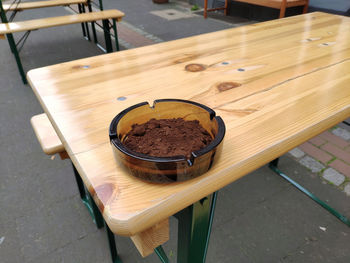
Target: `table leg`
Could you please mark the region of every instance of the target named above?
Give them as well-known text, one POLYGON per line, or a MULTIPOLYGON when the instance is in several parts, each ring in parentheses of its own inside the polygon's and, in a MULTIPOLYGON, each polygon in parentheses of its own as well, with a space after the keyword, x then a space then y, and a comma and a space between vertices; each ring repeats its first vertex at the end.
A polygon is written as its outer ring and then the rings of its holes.
POLYGON ((122 263, 122 261, 118 255, 116 246, 115 241, 114 233, 112 232, 111 231, 107 224, 104 222, 109 244, 110 251, 113 263, 122 263))
POLYGON ((215 208, 217 195, 217 191, 211 195, 204 198, 176 214, 175 216, 178 220, 178 245, 177 262, 186 263, 205 263, 208 246, 215 208))
POLYGON ((299 190, 309 197, 328 211, 340 220, 345 224, 350 227, 350 220, 328 205, 328 204, 321 200, 316 196, 299 184, 290 178, 282 172, 277 168, 279 158, 276 159, 270 162, 269 167, 271 169, 277 174, 297 188, 299 190))
POLYGON ((87 208, 92 218, 94 223, 96 224, 97 228, 102 228, 104 220, 99 210, 90 194, 85 188, 84 184, 80 176, 73 163, 72 164, 74 173, 78 188, 81 199, 83 203, 87 208))

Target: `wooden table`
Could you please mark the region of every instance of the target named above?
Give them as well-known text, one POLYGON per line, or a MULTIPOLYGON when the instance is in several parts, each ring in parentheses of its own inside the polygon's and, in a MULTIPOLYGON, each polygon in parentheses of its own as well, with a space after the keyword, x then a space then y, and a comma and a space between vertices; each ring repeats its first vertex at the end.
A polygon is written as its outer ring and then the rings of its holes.
MULTIPOLYGON (((192 207, 191 217, 197 219, 195 204, 204 204, 198 201, 285 153, 350 116, 350 18, 317 12, 298 16, 240 27, 120 52, 93 57, 33 70, 28 73, 28 80, 80 174, 103 214, 105 220, 114 233, 133 237, 136 243, 144 238, 155 229, 167 229, 167 218, 188 207, 192 207), (221 157, 208 173, 189 181, 162 185, 146 183, 130 176, 122 171, 113 158, 108 135, 108 127, 113 117, 123 109, 137 103, 163 98, 178 98, 196 101, 212 108, 223 118, 227 129, 221 157)), ((181 248, 183 260, 178 262, 200 262, 205 252, 201 244, 202 252, 190 259, 192 253, 181 248)), ((187 249, 199 249, 190 239, 186 241, 187 249)), ((160 241, 168 238, 158 234, 160 241)))

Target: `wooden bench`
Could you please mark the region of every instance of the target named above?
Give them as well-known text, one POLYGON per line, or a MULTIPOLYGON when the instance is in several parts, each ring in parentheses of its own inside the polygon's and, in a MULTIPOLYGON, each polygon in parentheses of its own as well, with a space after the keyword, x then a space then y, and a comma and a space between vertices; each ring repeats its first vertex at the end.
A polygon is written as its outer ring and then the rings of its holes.
MULTIPOLYGON (((279 18, 283 18, 285 15, 286 8, 298 6, 304 6, 303 13, 307 13, 309 2, 309 0, 236 0, 234 1, 239 2, 268 7, 281 10, 280 11, 279 18)), ((204 0, 204 18, 207 18, 207 12, 210 11, 220 10, 224 10, 225 15, 227 15, 228 11, 228 1, 230 0, 225 0, 225 6, 220 8, 216 8, 210 9, 207 8, 208 3, 208 0, 204 0)))
MULTIPOLYGON (((47 0, 43 1, 25 2, 20 2, 20 0, 15 0, 11 3, 3 4, 3 11, 6 15, 9 11, 13 13, 11 15, 8 21, 2 21, 3 23, 12 22, 15 16, 18 12, 26 10, 44 8, 62 6, 66 6, 71 8, 74 12, 79 13, 85 13, 85 6, 87 6, 89 12, 92 12, 92 7, 91 5, 92 1, 88 0, 47 0), (70 5, 77 5, 77 8, 74 8, 70 5)), ((88 23, 86 22, 81 24, 82 28, 83 35, 87 40, 91 40, 88 23)), ((92 29, 94 40, 96 44, 98 43, 97 38, 96 31, 94 23, 90 23, 92 24, 92 29)), ((102 6, 100 1, 100 8, 102 6)), ((4 38, 1 35, 0 38, 4 38)))
POLYGON ((36 115, 31 118, 31 124, 35 134, 42 149, 45 154, 50 155, 65 153, 65 149, 61 141, 57 135, 50 121, 45 113, 37 115, 36 115))
MULTIPOLYGON (((14 54, 21 77, 24 84, 28 83, 27 82, 26 78, 17 48, 17 44, 15 42, 12 34, 19 32, 30 32, 38 29, 54 27, 72 24, 90 22, 95 22, 102 19, 103 24, 105 41, 106 43, 106 52, 112 52, 113 50, 111 38, 109 30, 110 30, 108 19, 112 19, 115 38, 116 48, 117 52, 119 50, 119 46, 117 36, 116 22, 120 22, 125 13, 118 10, 107 10, 96 12, 84 13, 64 16, 45 18, 37 19, 17 22, 1 23, 0 26, 0 39, 3 39, 6 34, 12 53, 14 54)), ((2 17, 3 22, 6 18, 2 17)), ((0 9, 1 7, 1 0, 0 1, 0 9)))
POLYGON ((10 4, 3 4, 3 8, 5 12, 10 11, 20 11, 32 9, 50 7, 63 6, 67 6, 75 4, 82 4, 86 5, 88 4, 88 0, 48 0, 46 1, 45 1, 23 2, 10 4))
POLYGON ((120 21, 125 14, 118 10, 107 10, 105 11, 94 12, 88 13, 78 14, 56 17, 45 18, 16 22, 4 23, 0 24, 0 35, 2 35, 19 32, 36 30, 39 29, 60 26, 79 23, 86 22, 91 22, 99 20, 103 20, 112 19, 120 21))

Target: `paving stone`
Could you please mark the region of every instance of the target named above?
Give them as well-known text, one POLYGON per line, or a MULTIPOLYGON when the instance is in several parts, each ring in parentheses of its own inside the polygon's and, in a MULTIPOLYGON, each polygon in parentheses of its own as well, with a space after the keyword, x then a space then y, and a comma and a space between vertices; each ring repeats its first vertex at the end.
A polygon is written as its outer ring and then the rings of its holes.
POLYGON ((320 146, 326 143, 327 141, 320 136, 317 136, 313 138, 308 141, 310 142, 314 145, 316 146, 320 146))
POLYGON ((293 149, 288 152, 294 157, 299 159, 300 158, 304 156, 305 154, 302 150, 297 147, 293 149))
POLYGON ((348 146, 349 144, 350 143, 341 138, 335 135, 328 131, 325 132, 321 133, 319 136, 323 138, 332 144, 333 144, 341 148, 344 148, 348 146))
POLYGON ((350 163, 350 153, 346 151, 341 149, 333 144, 328 143, 324 145, 320 148, 326 151, 335 156, 335 157, 340 159, 348 163, 350 163))
POLYGON ((340 173, 332 168, 327 168, 323 173, 323 178, 332 183, 336 185, 337 186, 341 185, 345 180, 345 176, 340 173))
POLYGON ((343 128, 338 127, 332 130, 332 132, 333 134, 342 138, 347 141, 350 140, 350 131, 347 130, 343 128))
POLYGON ((335 160, 329 164, 329 166, 335 169, 343 174, 349 178, 350 178, 350 165, 349 165, 342 161, 337 159, 338 160, 335 160))
POLYGON ((350 195, 350 183, 347 183, 345 187, 344 186, 344 191, 349 197, 350 195))
POLYGON ((323 169, 325 168, 325 166, 316 160, 308 156, 304 156, 299 162, 300 163, 309 169, 314 173, 318 173, 319 172, 323 169))
POLYGON ((167 20, 175 20, 179 19, 190 18, 194 16, 195 15, 190 12, 186 13, 175 9, 164 9, 166 10, 151 11, 150 13, 154 15, 158 16, 167 20))
POLYGON ((317 160, 318 160, 325 164, 331 160, 332 158, 333 160, 333 156, 322 150, 316 147, 310 143, 308 142, 307 142, 303 144, 298 147, 307 154, 316 159, 317 160))

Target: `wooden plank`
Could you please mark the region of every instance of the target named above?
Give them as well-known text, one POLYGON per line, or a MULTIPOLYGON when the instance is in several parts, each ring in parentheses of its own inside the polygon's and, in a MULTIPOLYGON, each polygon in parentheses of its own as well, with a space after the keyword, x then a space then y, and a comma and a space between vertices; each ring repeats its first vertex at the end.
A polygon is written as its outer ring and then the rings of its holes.
POLYGON ((350 78, 350 34, 347 30, 350 25, 350 18, 322 13, 309 14, 240 27, 159 44, 75 61, 33 70, 28 73, 28 80, 83 179, 99 206, 112 231, 120 235, 132 236, 144 231, 205 196, 232 182, 350 116, 350 92, 348 85, 350 78), (189 99, 212 107, 226 124, 226 133, 221 156, 216 161, 210 171, 200 177, 181 183, 162 185, 145 183, 123 172, 114 159, 108 137, 108 127, 113 117, 128 106, 144 101, 151 101, 163 98, 176 98, 189 99), (202 64, 205 70, 197 72, 185 71, 188 64, 202 64), (219 89, 221 83, 236 83, 241 85, 231 85, 232 89, 219 89), (116 100, 123 96, 125 100, 116 100))
MULTIPOLYGON (((257 5, 262 6, 278 9, 280 9, 283 3, 283 0, 235 0, 233 1, 257 5)), ((309 2, 306 0, 287 0, 286 3, 286 7, 301 6, 303 6, 307 4, 309 2)))
POLYGON ((65 25, 86 22, 108 19, 115 19, 118 21, 120 21, 124 15, 124 13, 118 10, 114 9, 115 10, 108 10, 102 11, 71 15, 55 17, 37 19, 18 22, 4 23, 0 24, 0 35, 3 34, 34 30, 39 29, 45 28, 65 25))
POLYGON ((76 4, 87 4, 87 0, 49 0, 47 1, 43 1, 25 2, 21 2, 17 4, 3 4, 3 7, 4 11, 19 11, 31 9, 42 8, 48 7, 63 6, 71 5, 76 4))
POLYGON ((57 135, 50 121, 45 113, 44 114, 36 115, 31 118, 31 124, 35 133, 36 136, 44 152, 45 153, 49 155, 54 155, 53 154, 65 152, 64 146, 63 145, 61 141, 57 135))
POLYGON ((163 244, 167 241, 169 240, 169 219, 167 219, 160 222, 148 229, 131 237, 132 240, 135 245, 142 256, 145 257, 153 253, 155 248, 163 244))

